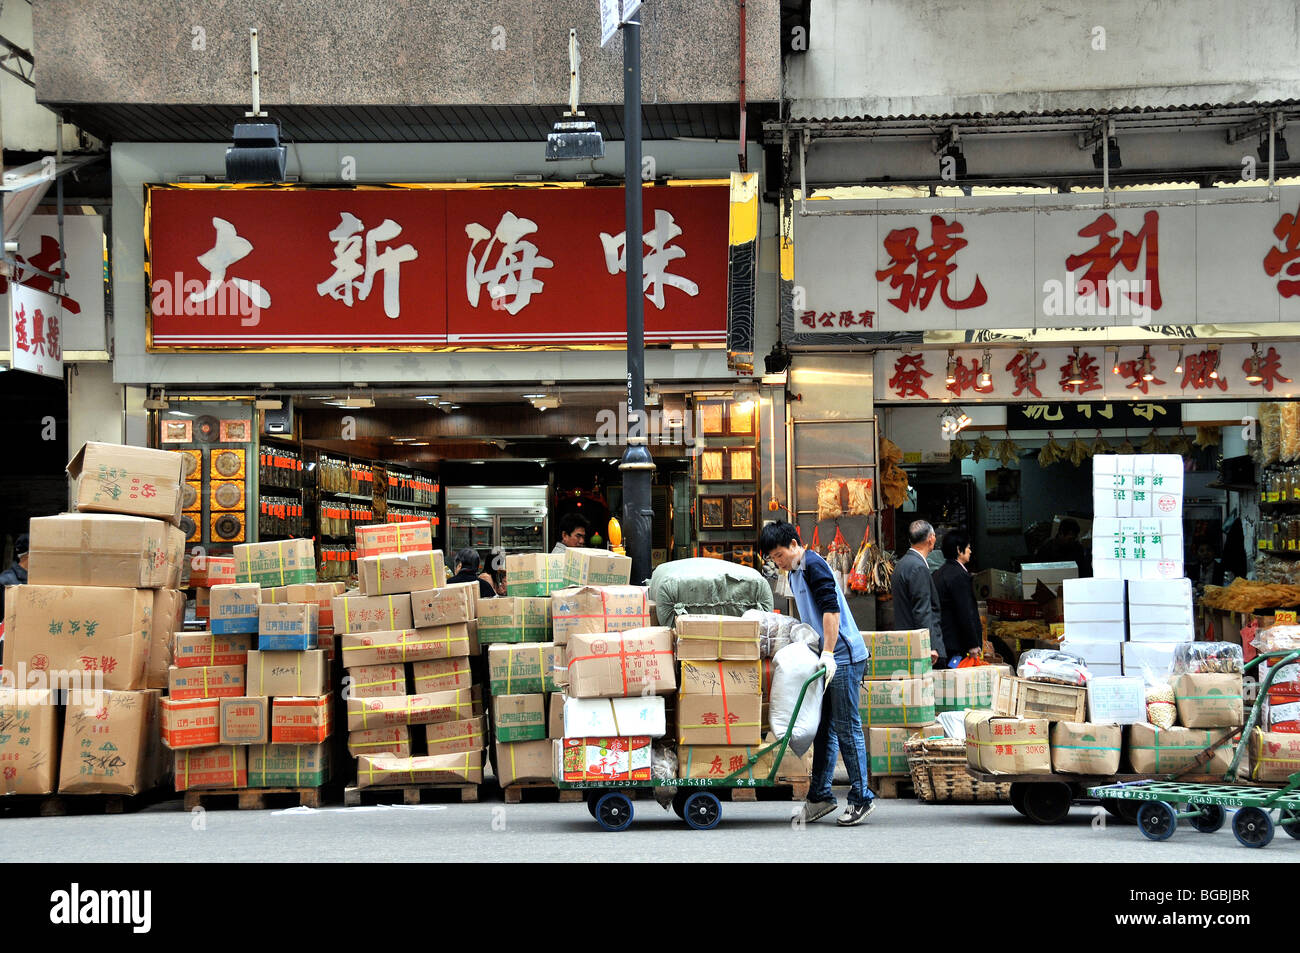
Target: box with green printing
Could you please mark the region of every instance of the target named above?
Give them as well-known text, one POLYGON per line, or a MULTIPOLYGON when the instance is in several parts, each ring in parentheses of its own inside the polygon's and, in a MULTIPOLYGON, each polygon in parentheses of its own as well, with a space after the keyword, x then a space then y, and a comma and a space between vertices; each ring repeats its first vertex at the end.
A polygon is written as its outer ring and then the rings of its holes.
POLYGON ((316 576, 314 543, 311 539, 290 539, 272 542, 239 544, 233 547, 236 567, 236 581, 240 583, 256 583, 264 588, 316 582, 316 576))
POLYGON ((1009 665, 997 664, 951 669, 936 670, 931 674, 934 684, 936 713, 974 709, 991 709, 996 698, 999 679, 1003 677, 1012 677, 1013 673, 1009 665))
POLYGON ((501 643, 546 642, 551 640, 551 599, 547 597, 500 597, 481 602, 478 611, 478 639, 480 644, 501 643))
POLYGON ((866 664, 865 677, 877 679, 893 677, 897 673, 909 676, 921 676, 933 670, 930 655, 931 648, 929 632, 925 629, 894 631, 862 631, 861 635, 870 656, 866 664))
POLYGON ((312 745, 284 744, 255 745, 248 748, 248 787, 320 787, 330 779, 331 768, 329 743, 312 745))
POLYGON ((869 757, 869 768, 871 776, 908 775, 910 770, 904 744, 917 729, 901 727, 873 727, 867 729, 869 757))
POLYGON ((547 735, 546 695, 540 694, 498 695, 493 700, 493 716, 495 740, 504 743, 545 739, 547 735))
POLYGON ((543 597, 564 587, 566 556, 564 552, 547 554, 536 553, 506 555, 505 565, 510 595, 518 597, 543 597))
MULTIPOLYGON (((565 552, 564 587, 585 586, 629 585, 631 570, 631 557, 618 555, 608 550, 585 548, 568 548, 565 552)), ((637 580, 639 584, 645 580, 637 580)))
POLYGON ((934 684, 930 675, 921 678, 877 680, 864 679, 861 686, 859 707, 863 728, 886 727, 920 727, 935 721, 935 707, 934 684))
POLYGON ((557 680, 559 659, 563 658, 563 648, 548 642, 541 643, 495 644, 488 647, 489 687, 492 695, 553 692, 560 689, 557 680))

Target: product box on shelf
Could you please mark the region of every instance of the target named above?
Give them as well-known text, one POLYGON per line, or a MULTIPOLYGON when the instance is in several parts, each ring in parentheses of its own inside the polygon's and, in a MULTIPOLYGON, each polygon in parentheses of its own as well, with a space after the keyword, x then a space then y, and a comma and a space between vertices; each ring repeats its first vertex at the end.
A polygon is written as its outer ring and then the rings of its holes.
POLYGON ((471 690, 461 689, 423 695, 391 696, 364 699, 354 698, 347 699, 348 730, 355 731, 398 725, 411 725, 462 720, 475 716, 471 690))
POLYGON ((865 631, 861 634, 870 656, 866 664, 865 678, 891 678, 898 672, 905 676, 920 676, 932 671, 930 637, 927 629, 899 631, 865 631))
POLYGON ((1176 675, 1172 680, 1180 726, 1191 728, 1239 727, 1244 724, 1243 681, 1241 674, 1223 674, 1201 673, 1176 675))
POLYGON ((910 771, 904 744, 918 729, 907 727, 872 727, 867 730, 869 762, 869 771, 872 776, 908 775, 910 771))
POLYGON ((261 543, 247 543, 234 545, 233 550, 236 563, 236 576, 239 583, 255 583, 264 588, 316 582, 315 545, 311 539, 290 539, 261 543))
POLYGON ((220 743, 220 719, 221 698, 209 698, 180 699, 165 697, 161 701, 161 727, 163 743, 171 749, 181 749, 214 746, 220 743))
POLYGON ((178 631, 174 637, 173 650, 174 664, 180 668, 187 668, 207 666, 246 666, 248 653, 251 649, 254 636, 245 634, 227 635, 217 635, 207 632, 184 632, 178 631))
POLYGON ((191 560, 188 587, 205 588, 225 584, 235 584, 237 580, 236 562, 233 556, 225 557, 208 556, 204 555, 191 560))
POLYGON ((493 704, 494 735, 497 742, 508 743, 544 739, 546 735, 546 706, 544 693, 495 696, 493 704))
POLYGON ((413 663, 412 670, 416 694, 471 687, 472 675, 469 658, 465 657, 454 658, 420 661, 413 663))
POLYGON ((398 757, 410 757, 411 751, 410 730, 409 726, 391 726, 387 727, 348 732, 348 748, 350 756, 357 758, 364 754, 391 754, 398 757))
POLYGON ((357 666, 349 666, 345 681, 345 687, 351 697, 367 698, 406 694, 406 669, 403 663, 397 663, 357 666))
POLYGON ((405 593, 382 596, 367 596, 347 594, 333 598, 334 629, 338 634, 349 634, 372 631, 396 631, 414 628, 410 595, 405 593))
POLYGON ((499 741, 495 742, 496 766, 499 782, 503 787, 523 781, 546 781, 552 779, 553 753, 551 741, 544 739, 524 741, 513 743, 504 743, 499 741))
POLYGON ((179 527, 182 509, 182 485, 184 481, 184 462, 180 454, 169 451, 87 441, 67 465, 67 473, 75 482, 74 509, 79 512, 103 512, 157 518, 179 527))
POLYGON ((570 548, 565 551, 564 587, 583 586, 620 586, 629 584, 632 566, 631 557, 617 555, 608 550, 588 548, 570 548))
POLYGON ((1054 772, 1062 774, 1111 775, 1118 772, 1121 756, 1123 729, 1119 724, 1103 724, 1068 722, 1059 722, 1052 725, 1050 734, 1052 767, 1054 772))
POLYGON ((254 583, 216 585, 209 590, 210 632, 219 635, 244 634, 257 634, 262 588, 254 583))
POLYGON ((432 590, 445 585, 447 578, 443 553, 440 549, 419 552, 395 553, 362 557, 357 560, 358 583, 362 594, 376 596, 432 590))

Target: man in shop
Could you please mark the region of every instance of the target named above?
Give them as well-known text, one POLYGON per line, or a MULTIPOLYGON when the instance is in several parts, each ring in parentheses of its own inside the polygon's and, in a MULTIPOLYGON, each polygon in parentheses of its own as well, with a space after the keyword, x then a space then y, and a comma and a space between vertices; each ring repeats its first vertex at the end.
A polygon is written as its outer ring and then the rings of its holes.
POLYGON ((945 650, 935 664, 944 669, 965 656, 980 657, 983 651, 982 629, 969 566, 973 550, 965 533, 954 531, 946 534, 941 549, 946 562, 932 574, 939 598, 940 618, 945 650))
POLYGON ((930 632, 932 662, 936 663, 946 651, 941 623, 940 600, 928 559, 936 544, 936 535, 932 525, 925 520, 915 520, 909 527, 910 548, 897 562, 891 583, 894 611, 894 627, 899 630, 926 629, 930 632))
POLYGON ((9 569, 0 574, 0 662, 3 662, 3 653, 4 643, 2 622, 4 617, 5 599, 5 592, 9 586, 26 585, 28 581, 28 571, 29 535, 25 533, 19 535, 15 541, 13 562, 9 569))
POLYGON ((479 585, 479 598, 493 598, 496 594, 493 585, 481 578, 479 574, 481 561, 478 551, 472 548, 464 548, 456 554, 455 574, 449 580, 449 584, 474 582, 479 585))
POLYGON ((860 687, 869 654, 845 599, 825 559, 802 546, 795 527, 786 521, 766 524, 760 533, 759 548, 765 560, 770 558, 780 570, 787 572, 800 620, 821 634, 821 664, 826 670, 821 719, 815 739, 810 791, 799 815, 803 822, 813 822, 835 811, 838 805, 831 788, 838 754, 842 756, 851 781, 847 809, 836 821, 841 827, 862 824, 874 810, 875 796, 868 786, 869 770, 865 739, 859 711, 860 687))
POLYGON ((1056 535, 1048 539, 1034 554, 1033 562, 1076 562, 1080 577, 1088 577, 1092 575, 1090 558, 1088 552, 1080 541, 1080 526, 1076 520, 1068 518, 1062 520, 1056 535))
POLYGON ((567 548, 581 548, 585 546, 590 530, 590 525, 586 518, 578 513, 569 513, 560 520, 560 529, 561 539, 552 550, 552 554, 563 554, 567 548))
POLYGON ((1195 563, 1185 568, 1185 576, 1191 580, 1197 592, 1202 593, 1207 585, 1223 586, 1225 577, 1225 570, 1222 562, 1216 558, 1213 545, 1207 541, 1202 540, 1197 543, 1196 553, 1197 559, 1195 563))

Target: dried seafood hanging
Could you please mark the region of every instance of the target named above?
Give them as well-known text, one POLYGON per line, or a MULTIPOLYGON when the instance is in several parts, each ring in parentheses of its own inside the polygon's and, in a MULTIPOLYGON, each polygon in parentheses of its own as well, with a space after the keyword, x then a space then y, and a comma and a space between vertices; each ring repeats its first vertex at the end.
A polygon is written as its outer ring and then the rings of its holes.
POLYGON ((1092 456, 1112 454, 1112 450, 1103 437, 1099 429, 1091 448, 1092 456))
POLYGON ((871 547, 871 585, 874 592, 887 595, 891 593, 892 576, 894 571, 894 562, 892 556, 881 547, 871 547))
POLYGON ((971 452, 971 446, 963 439, 958 437, 950 442, 950 459, 961 460, 969 456, 971 452))
POLYGON ((853 561, 853 566, 848 578, 849 589, 857 593, 866 593, 871 592, 871 551, 873 547, 868 541, 869 529, 868 533, 864 535, 853 561))
POLYGON ((907 501, 909 482, 906 472, 898 465, 903 460, 903 454, 900 448, 890 440, 882 437, 880 441, 880 489, 882 498, 886 505, 893 507, 901 506, 907 501))
POLYGON ((1281 460, 1282 438, 1281 427, 1282 421, 1281 406, 1277 403, 1270 403, 1261 404, 1259 417, 1260 439, 1259 462, 1265 465, 1276 464, 1281 460))
POLYGON ((1189 456, 1193 451, 1192 441, 1185 432, 1180 431, 1170 438, 1167 445, 1167 451, 1176 454, 1183 456, 1189 456))
POLYGON ((1221 445, 1221 431, 1216 427, 1197 427, 1195 438, 1193 442, 1196 447, 1201 448, 1207 448, 1221 445))
POLYGON ((853 551, 837 525, 834 537, 827 550, 826 560, 842 591, 848 592, 848 579, 852 572, 854 557, 853 551))
POLYGON ((1154 428, 1141 445, 1140 449, 1143 454, 1158 454, 1162 452, 1162 444, 1154 428))
POLYGON ((976 462, 986 459, 991 457, 993 452, 992 442, 986 434, 981 434, 978 439, 974 442, 971 455, 971 459, 976 462))
POLYGON ((848 499, 848 506, 847 513, 851 516, 870 516, 874 511, 873 488, 873 481, 869 478, 855 478, 847 481, 848 499))
POLYGON ((824 479, 817 482, 817 493, 818 521, 838 518, 842 515, 841 500, 841 484, 839 480, 833 479, 824 479))
POLYGON ((1131 455, 1137 452, 1135 447, 1128 437, 1126 431, 1124 440, 1115 450, 1115 454, 1127 455, 1131 455))
POLYGON ((1050 466, 1068 457, 1068 451, 1055 438, 1053 433, 1049 431, 1047 442, 1039 452, 1038 459, 1040 466, 1050 466))
POLYGON ((1093 452, 1091 447, 1083 440, 1077 437, 1070 443, 1069 456, 1069 460, 1074 466, 1079 467, 1091 457, 1093 452))
POLYGON ((1020 448, 1010 437, 1008 432, 1006 438, 999 442, 996 447, 994 452, 994 456, 1003 467, 1007 466, 1018 460, 1020 452, 1020 448))

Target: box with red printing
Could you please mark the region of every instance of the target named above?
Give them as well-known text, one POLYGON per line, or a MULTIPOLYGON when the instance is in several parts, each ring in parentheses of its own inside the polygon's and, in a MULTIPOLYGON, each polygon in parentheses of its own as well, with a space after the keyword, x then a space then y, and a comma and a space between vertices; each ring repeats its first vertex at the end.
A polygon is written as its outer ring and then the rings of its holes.
POLYGON ((428 519, 406 523, 359 526, 355 529, 357 559, 391 553, 403 553, 432 551, 432 528, 428 519))
POLYGON ((165 697, 161 699, 161 712, 162 738, 165 745, 173 750, 180 749, 214 746, 219 743, 220 725, 220 699, 213 698, 180 699, 165 697))
POLYGON ((247 787, 247 746, 226 746, 192 749, 176 752, 174 774, 176 792, 199 788, 218 789, 234 789, 247 787))
POLYGON ((332 732, 332 695, 327 694, 316 697, 277 697, 272 700, 271 731, 271 744, 318 744, 327 739, 332 732))
POLYGON ((245 665, 228 665, 224 666, 203 666, 184 668, 173 666, 169 669, 169 696, 175 699, 236 697, 245 695, 245 665))
POLYGON ((173 650, 174 664, 180 668, 188 668, 208 666, 246 666, 248 652, 252 646, 253 636, 248 634, 215 635, 209 632, 191 633, 178 631, 174 638, 173 650))
POLYGON ((555 741, 561 761, 556 765, 558 779, 566 781, 636 781, 649 780, 651 776, 651 738, 646 735, 608 738, 567 738, 555 741))
POLYGON ((208 557, 196 559, 191 562, 191 569, 189 579, 189 586, 209 588, 216 585, 236 584, 236 566, 234 557, 208 557))
POLYGON ((1268 730, 1272 732, 1293 733, 1300 733, 1300 698, 1293 697, 1276 699, 1271 692, 1268 711, 1268 730))
POLYGON ((392 664, 381 664, 361 666, 349 668, 345 680, 350 697, 369 698, 406 694, 406 666, 400 662, 392 664))

